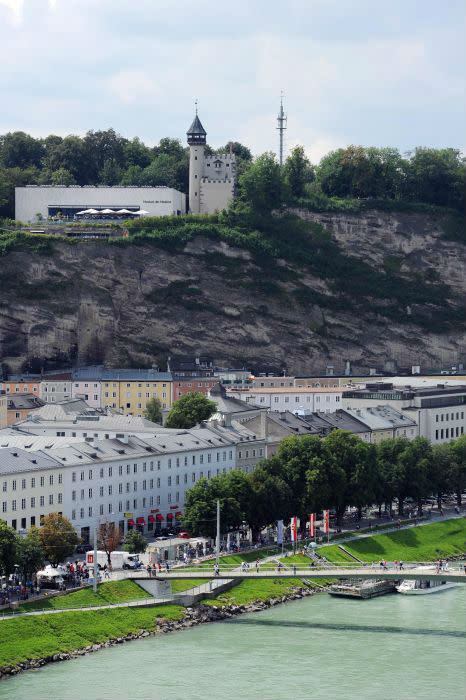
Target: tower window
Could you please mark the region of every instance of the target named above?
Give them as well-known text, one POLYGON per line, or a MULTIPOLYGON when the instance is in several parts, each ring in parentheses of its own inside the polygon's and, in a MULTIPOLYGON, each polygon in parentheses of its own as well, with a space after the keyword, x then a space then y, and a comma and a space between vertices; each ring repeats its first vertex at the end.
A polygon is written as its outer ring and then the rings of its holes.
POLYGON ((197 179, 197 174, 194 175, 195 179, 197 179))
POLYGON ((195 156, 194 159, 197 160, 197 156, 195 156))

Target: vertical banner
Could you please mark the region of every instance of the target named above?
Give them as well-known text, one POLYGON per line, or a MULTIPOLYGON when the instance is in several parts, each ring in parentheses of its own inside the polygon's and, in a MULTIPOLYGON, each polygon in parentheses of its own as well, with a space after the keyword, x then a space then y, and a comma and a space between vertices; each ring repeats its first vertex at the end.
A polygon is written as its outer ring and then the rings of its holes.
POLYGON ((327 539, 329 540, 329 510, 325 510, 323 511, 324 517, 324 531, 327 535, 327 539))
POLYGON ((296 543, 297 541, 297 516, 292 517, 291 526, 291 537, 293 542, 296 543))
POLYGON ((309 534, 310 538, 314 538, 315 536, 315 513, 311 513, 309 517, 309 534))
POLYGON ((283 544, 283 520, 279 520, 278 522, 277 520, 277 544, 283 544))

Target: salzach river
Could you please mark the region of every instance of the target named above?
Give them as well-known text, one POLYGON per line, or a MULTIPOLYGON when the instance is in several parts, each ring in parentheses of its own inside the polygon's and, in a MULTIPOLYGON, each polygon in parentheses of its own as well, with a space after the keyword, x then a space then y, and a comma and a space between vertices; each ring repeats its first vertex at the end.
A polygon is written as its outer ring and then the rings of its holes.
POLYGON ((466 693, 466 589, 461 587, 426 596, 391 595, 368 601, 336 599, 323 594, 223 623, 216 623, 162 636, 129 643, 70 661, 47 666, 0 683, 0 698, 15 700, 59 698, 63 700, 165 700, 187 698, 194 700, 251 700, 257 698, 264 700, 329 698, 341 700, 464 700, 466 693))

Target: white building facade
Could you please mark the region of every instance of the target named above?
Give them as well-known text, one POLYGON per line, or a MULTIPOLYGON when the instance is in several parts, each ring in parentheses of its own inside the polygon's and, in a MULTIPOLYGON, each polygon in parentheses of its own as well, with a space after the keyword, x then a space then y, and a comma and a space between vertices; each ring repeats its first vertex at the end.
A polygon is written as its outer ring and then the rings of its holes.
POLYGON ((281 412, 288 411, 302 415, 318 412, 329 413, 341 408, 342 390, 331 388, 324 389, 293 387, 266 387, 260 388, 234 391, 234 389, 228 391, 228 394, 255 406, 281 412))
POLYGON ((365 389, 355 389, 344 391, 342 401, 344 410, 361 409, 374 407, 381 403, 391 406, 411 418, 417 423, 419 435, 426 438, 433 444, 449 442, 465 434, 466 430, 466 386, 444 385, 415 387, 407 386, 403 387, 380 383, 372 384, 367 383, 365 389))
POLYGON ((24 222, 33 222, 55 216, 60 215, 72 218, 77 212, 92 208, 98 210, 109 208, 114 210, 127 209, 134 212, 143 210, 150 216, 180 215, 186 213, 186 195, 172 188, 166 187, 134 187, 112 186, 47 186, 32 185, 15 188, 15 219, 24 222))

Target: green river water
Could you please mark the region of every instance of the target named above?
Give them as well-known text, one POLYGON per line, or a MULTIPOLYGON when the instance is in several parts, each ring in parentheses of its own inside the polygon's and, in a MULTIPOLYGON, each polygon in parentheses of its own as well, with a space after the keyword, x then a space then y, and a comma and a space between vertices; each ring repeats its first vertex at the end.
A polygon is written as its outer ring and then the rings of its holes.
POLYGON ((224 622, 205 625, 162 636, 129 643, 66 662, 51 665, 0 682, 0 698, 11 700, 37 700, 55 698, 62 700, 178 700, 185 698, 204 700, 307 700, 317 698, 336 700, 464 700, 466 693, 466 589, 459 587, 433 595, 417 596, 390 595, 367 601, 337 599, 323 594, 224 622))

